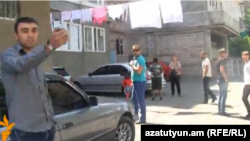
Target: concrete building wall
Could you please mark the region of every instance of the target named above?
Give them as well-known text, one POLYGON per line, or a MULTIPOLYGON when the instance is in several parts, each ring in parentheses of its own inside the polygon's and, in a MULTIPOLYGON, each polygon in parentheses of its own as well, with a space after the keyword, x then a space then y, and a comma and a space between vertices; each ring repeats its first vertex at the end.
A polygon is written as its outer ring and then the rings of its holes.
POLYGON ((250 1, 244 1, 245 7, 246 8, 250 8, 250 1))
MULTIPOLYGON (((105 23, 101 25, 94 25, 91 23, 84 23, 83 25, 82 23, 82 39, 83 51, 81 52, 56 51, 52 56, 54 65, 61 66, 65 67, 68 72, 74 77, 76 77, 80 75, 86 74, 95 70, 99 66, 104 64, 109 63, 110 55, 110 50, 109 27, 109 23, 105 23), (84 49, 84 28, 83 28, 85 25, 89 26, 100 27, 105 28, 106 46, 106 52, 102 53, 92 52, 85 52, 84 49)), ((88 8, 89 7, 81 6, 79 5, 74 3, 63 1, 51 1, 50 3, 51 9, 59 11, 66 11, 82 9, 84 8, 88 8)), ((76 22, 79 23, 79 21, 76 22)))
MULTIPOLYGON (((41 44, 45 44, 51 34, 50 22, 49 11, 50 7, 49 6, 49 2, 47 1, 19 1, 20 11, 20 16, 27 16, 35 18, 38 22, 39 26, 39 38, 38 43, 41 44)), ((4 51, 7 47, 13 46, 15 44, 14 27, 15 20, 0 19, 0 35, 1 33, 0 41, 1 45, 0 50, 0 52, 4 51)), ((51 58, 49 58, 45 61, 44 65, 45 67, 44 66, 45 71, 51 71, 51 58)))
POLYGON ((122 23, 118 21, 112 22, 110 25, 111 30, 115 32, 125 32, 125 37, 126 45, 124 49, 128 56, 117 56, 117 60, 120 62, 128 61, 129 55, 132 55, 131 48, 132 44, 139 44, 142 48, 143 52, 148 60, 152 60, 153 56, 159 57, 162 61, 166 62, 170 62, 172 54, 176 54, 179 58, 182 64, 183 68, 183 75, 200 76, 201 74, 201 61, 199 55, 200 51, 204 50, 208 53, 209 57, 216 57, 217 53, 217 49, 222 47, 227 48, 227 43, 226 43, 228 35, 232 36, 233 33, 229 32, 238 32, 239 28, 239 22, 233 19, 225 12, 221 10, 212 12, 208 10, 208 3, 205 1, 182 1, 183 14, 183 23, 172 23, 164 24, 162 29, 157 29, 150 28, 130 29, 130 21, 122 23), (212 48, 212 42, 211 38, 214 35, 211 30, 219 32, 220 41, 216 42, 218 47, 215 49, 212 48), (217 29, 212 29, 214 25, 217 29))
MULTIPOLYGON (((201 61, 199 55, 200 51, 204 50, 208 52, 210 51, 211 44, 210 40, 210 30, 206 29, 202 29, 200 30, 191 30, 183 32, 175 33, 171 33, 161 32, 150 34, 151 38, 147 38, 147 35, 143 34, 144 33, 138 34, 134 34, 127 36, 126 40, 127 38, 128 43, 127 45, 131 47, 133 44, 137 43, 141 45, 143 54, 147 54, 147 60, 152 61, 152 58, 156 56, 157 57, 162 61, 166 62, 170 62, 171 60, 171 55, 175 54, 179 59, 182 64, 183 70, 183 74, 186 75, 201 75, 201 61), (154 45, 152 47, 148 49, 148 44, 154 45)), ((126 48, 129 50, 126 50, 131 52, 131 48, 126 48)))

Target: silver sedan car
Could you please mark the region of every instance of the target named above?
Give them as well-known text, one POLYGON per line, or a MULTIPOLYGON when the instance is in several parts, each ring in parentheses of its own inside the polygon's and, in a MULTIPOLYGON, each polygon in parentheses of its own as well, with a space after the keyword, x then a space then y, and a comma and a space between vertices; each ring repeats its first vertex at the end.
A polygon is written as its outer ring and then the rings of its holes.
MULTIPOLYGON (((125 73, 130 73, 131 75, 132 70, 131 65, 130 67, 128 63, 115 63, 111 64, 107 64, 100 67, 87 75, 80 76, 80 77, 74 80, 75 84, 82 89, 87 92, 104 92, 115 93, 119 93, 123 92, 122 82, 124 78, 122 75, 125 71, 125 73)), ((151 77, 151 72, 147 70, 146 72, 147 80, 147 91, 150 91, 152 86, 151 77)), ((166 82, 162 74, 162 87, 165 87, 166 83, 166 82)))
MULTIPOLYGON (((86 93, 81 90, 71 82, 67 80, 60 76, 52 74, 46 74, 47 84, 50 97, 51 97, 55 114, 54 118, 56 122, 56 128, 55 141, 134 141, 135 135, 135 127, 133 119, 133 109, 132 105, 124 101, 109 98, 88 96, 86 93)), ((8 110, 6 106, 5 97, 5 91, 4 87, 2 83, 0 83, 0 121, 3 121, 4 114, 8 116, 8 110)), ((0 132, 4 131, 7 128, 0 125, 0 132)))

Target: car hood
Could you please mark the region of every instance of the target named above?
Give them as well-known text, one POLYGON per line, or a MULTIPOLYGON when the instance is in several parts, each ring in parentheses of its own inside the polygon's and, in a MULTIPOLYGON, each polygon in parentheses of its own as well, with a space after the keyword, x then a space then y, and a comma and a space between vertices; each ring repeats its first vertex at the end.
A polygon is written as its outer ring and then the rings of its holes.
POLYGON ((112 98, 108 97, 98 96, 97 95, 98 101, 99 104, 108 103, 122 103, 120 104, 124 103, 128 103, 125 101, 125 98, 123 99, 112 98))
POLYGON ((131 111, 129 112, 134 113, 134 107, 132 103, 125 100, 125 97, 124 99, 110 98, 98 96, 97 99, 98 97, 98 105, 101 105, 107 107, 113 108, 117 108, 119 107, 126 111, 131 111))

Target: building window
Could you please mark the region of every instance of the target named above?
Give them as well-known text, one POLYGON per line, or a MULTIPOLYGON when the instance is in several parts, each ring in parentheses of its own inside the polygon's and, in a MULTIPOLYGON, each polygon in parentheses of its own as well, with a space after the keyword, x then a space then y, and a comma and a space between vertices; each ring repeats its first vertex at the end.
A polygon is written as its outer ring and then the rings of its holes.
POLYGON ((121 39, 116 39, 116 54, 119 55, 124 55, 123 42, 123 40, 121 39))
POLYGON ((17 18, 18 12, 18 5, 17 3, 19 2, 15 1, 0 1, 0 19, 6 19, 13 20, 17 18))
POLYGON ((105 29, 103 28, 88 26, 84 26, 84 43, 85 51, 88 52, 106 52, 106 48, 105 33, 105 29))
POLYGON ((77 52, 81 52, 82 50, 82 31, 81 24, 76 24, 72 23, 64 22, 64 28, 68 31, 69 35, 69 42, 64 45, 61 47, 56 50, 58 51, 66 51, 77 52))
POLYGON ((104 0, 87 0, 87 2, 98 5, 104 5, 104 0))

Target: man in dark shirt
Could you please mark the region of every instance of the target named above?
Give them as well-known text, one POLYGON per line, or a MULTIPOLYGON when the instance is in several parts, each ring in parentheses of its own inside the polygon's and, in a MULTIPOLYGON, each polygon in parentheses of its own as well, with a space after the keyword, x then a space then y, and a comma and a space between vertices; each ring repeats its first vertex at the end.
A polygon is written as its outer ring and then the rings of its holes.
POLYGON ((228 80, 228 78, 226 72, 226 67, 227 51, 223 48, 219 50, 219 57, 216 63, 217 82, 218 82, 220 92, 218 104, 219 115, 221 115, 228 116, 228 115, 225 111, 226 100, 227 96, 228 80))
POLYGON ((160 100, 162 100, 161 89, 162 91, 162 76, 163 70, 161 65, 159 64, 158 59, 159 58, 155 58, 153 59, 153 63, 149 68, 150 72, 151 70, 152 77, 151 75, 152 87, 152 91, 153 95, 152 100, 155 100, 155 96, 157 92, 157 90, 160 97, 160 100))

